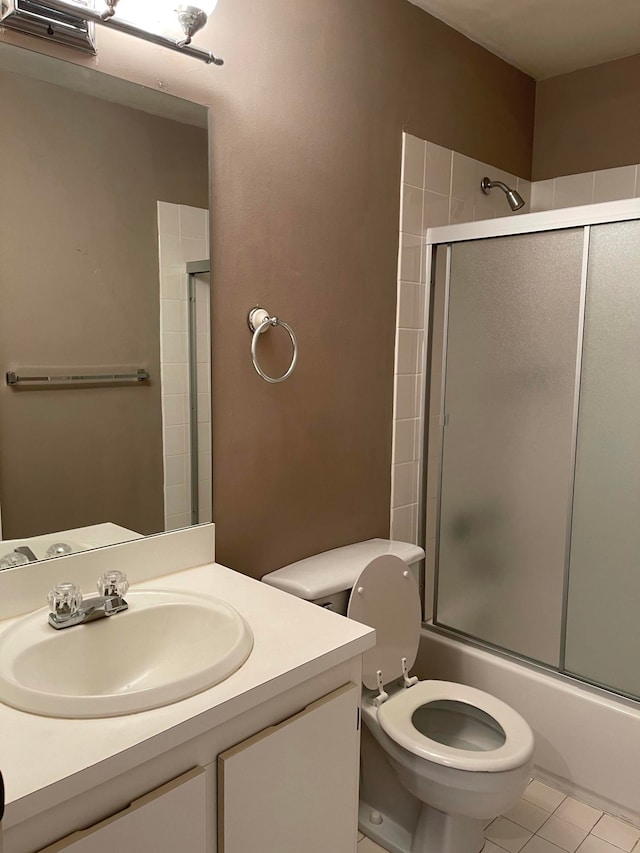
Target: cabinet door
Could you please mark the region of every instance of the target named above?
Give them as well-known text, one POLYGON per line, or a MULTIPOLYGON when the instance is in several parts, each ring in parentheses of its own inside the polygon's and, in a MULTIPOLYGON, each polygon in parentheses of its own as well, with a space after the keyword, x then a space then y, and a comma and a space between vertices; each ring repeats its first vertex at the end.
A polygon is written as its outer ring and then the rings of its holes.
POLYGON ((359 689, 354 685, 347 685, 311 705, 298 714, 278 725, 267 729, 219 756, 218 763, 219 833, 217 853, 355 853, 357 841, 357 816, 359 760, 359 689))
POLYGON ((134 802, 126 809, 92 827, 78 832, 49 846, 39 853, 111 853, 115 850, 119 853, 206 853, 206 776, 203 768, 195 768, 189 772, 134 802))

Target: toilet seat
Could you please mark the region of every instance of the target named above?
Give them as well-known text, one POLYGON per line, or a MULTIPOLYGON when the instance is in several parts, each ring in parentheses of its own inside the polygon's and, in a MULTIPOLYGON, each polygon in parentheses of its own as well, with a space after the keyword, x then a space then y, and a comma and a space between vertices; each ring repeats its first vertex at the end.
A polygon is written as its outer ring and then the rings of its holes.
POLYGON ((392 696, 377 709, 377 720, 383 731, 400 746, 415 755, 441 765, 462 770, 481 772, 494 772, 508 770, 522 766, 531 758, 534 748, 533 734, 525 720, 511 707, 497 698, 477 689, 457 683, 440 681, 423 681, 392 696), (443 700, 460 703, 480 710, 493 719, 504 730, 505 742, 497 748, 484 751, 475 751, 448 746, 424 735, 414 726, 412 719, 415 712, 423 706, 443 700))

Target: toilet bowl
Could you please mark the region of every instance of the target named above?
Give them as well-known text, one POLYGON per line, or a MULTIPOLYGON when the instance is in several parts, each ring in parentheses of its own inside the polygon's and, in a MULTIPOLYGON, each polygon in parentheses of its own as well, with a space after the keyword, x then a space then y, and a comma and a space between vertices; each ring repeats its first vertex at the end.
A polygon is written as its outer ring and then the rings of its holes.
POLYGON ((527 785, 534 752, 534 735, 525 720, 506 703, 482 691, 453 682, 423 681, 408 675, 417 655, 421 623, 421 614, 418 589, 409 565, 424 555, 421 548, 387 540, 370 540, 300 561, 263 578, 267 583, 324 605, 327 599, 350 590, 345 615, 376 628, 376 646, 363 655, 362 738, 362 765, 359 822, 361 831, 394 853, 479 853, 483 846, 485 824, 514 805, 527 785))

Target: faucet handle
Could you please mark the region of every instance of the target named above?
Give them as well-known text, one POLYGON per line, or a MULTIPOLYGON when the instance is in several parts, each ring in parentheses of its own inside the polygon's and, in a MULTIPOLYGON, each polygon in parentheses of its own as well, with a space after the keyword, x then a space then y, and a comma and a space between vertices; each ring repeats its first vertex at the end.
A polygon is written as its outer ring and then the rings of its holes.
POLYGON ((105 597, 112 596, 116 596, 123 598, 129 587, 129 583, 125 573, 117 570, 113 570, 104 573, 97 582, 97 588, 100 595, 105 597))
POLYGON ((68 582, 64 582, 55 585, 48 594, 47 599, 52 612, 59 620, 64 621, 73 615, 80 609, 83 599, 80 587, 75 584, 68 582))

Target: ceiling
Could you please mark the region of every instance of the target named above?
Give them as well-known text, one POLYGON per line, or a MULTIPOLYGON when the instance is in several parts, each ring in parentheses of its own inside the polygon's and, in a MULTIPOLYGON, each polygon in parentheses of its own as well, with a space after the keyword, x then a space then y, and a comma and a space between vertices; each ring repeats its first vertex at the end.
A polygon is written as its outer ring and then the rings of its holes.
POLYGON ((631 55, 640 53, 640 0, 523 0, 409 0, 536 79, 543 79, 631 55))

